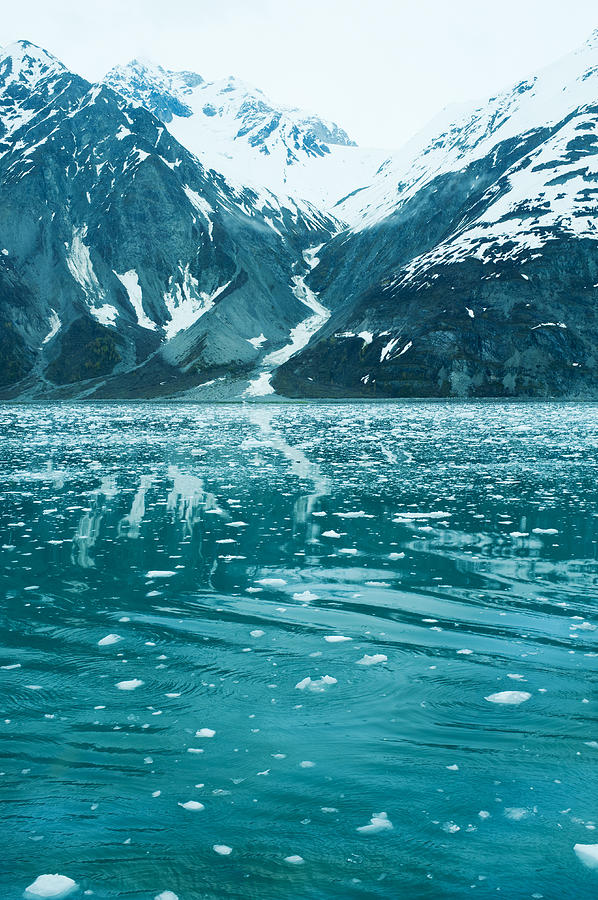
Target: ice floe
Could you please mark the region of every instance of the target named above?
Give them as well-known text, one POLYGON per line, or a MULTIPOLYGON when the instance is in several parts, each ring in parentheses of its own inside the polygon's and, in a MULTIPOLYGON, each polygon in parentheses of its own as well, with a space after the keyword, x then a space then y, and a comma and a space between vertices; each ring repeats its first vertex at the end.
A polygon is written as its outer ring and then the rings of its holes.
POLYGON ((506 691, 495 693, 485 697, 486 701, 497 704, 510 705, 518 705, 529 700, 531 698, 531 694, 527 692, 517 691, 506 691))
POLYGON ((126 691, 131 691, 143 685, 145 683, 139 679, 132 679, 130 680, 122 681, 117 683, 116 686, 119 690, 126 691))
POLYGON ((34 882, 27 887, 24 896, 28 898, 52 898, 54 900, 60 900, 72 894, 78 887, 75 881, 69 877, 58 874, 44 874, 37 877, 34 882))
POLYGON ((323 692, 328 686, 337 684, 337 678, 326 675, 319 679, 313 680, 308 676, 296 684, 295 688, 299 690, 305 690, 307 689, 313 692, 323 692))
POLYGON ((357 831, 362 834, 376 834, 393 829, 393 826, 386 812, 382 812, 378 813, 374 813, 367 825, 357 827, 357 831))
POLYGON ((98 646, 109 646, 117 643, 121 641, 122 637, 117 634, 109 634, 98 641, 98 646))
POLYGON ((371 655, 365 654, 361 659, 357 661, 356 665, 370 666, 386 662, 388 661, 388 657, 384 654, 375 654, 371 655))
POLYGON ((585 845, 579 843, 574 845, 574 851, 581 862, 590 869, 598 869, 598 844, 589 844, 585 845))

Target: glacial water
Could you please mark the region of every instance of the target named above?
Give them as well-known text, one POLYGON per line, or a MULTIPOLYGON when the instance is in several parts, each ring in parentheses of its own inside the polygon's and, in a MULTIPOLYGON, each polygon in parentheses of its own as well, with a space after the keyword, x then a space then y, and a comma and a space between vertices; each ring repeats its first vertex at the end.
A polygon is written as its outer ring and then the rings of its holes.
POLYGON ((0 899, 15 900, 42 874, 62 874, 79 885, 72 896, 134 900, 205 898, 506 898, 589 900, 598 896, 598 875, 573 847, 598 844, 598 726, 595 689, 598 657, 598 405, 343 403, 270 406, 102 405, 0 407, 0 825, 0 899))

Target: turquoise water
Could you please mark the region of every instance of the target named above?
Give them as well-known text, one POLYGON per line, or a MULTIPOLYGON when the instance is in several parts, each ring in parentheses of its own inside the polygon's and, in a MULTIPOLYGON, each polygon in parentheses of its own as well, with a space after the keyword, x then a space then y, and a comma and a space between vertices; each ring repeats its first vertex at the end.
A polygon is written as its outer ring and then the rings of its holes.
POLYGON ((598 875, 573 852, 575 844, 598 844, 598 727, 595 690, 598 655, 598 405, 405 404, 334 404, 270 407, 151 405, 0 407, 0 587, 0 744, 1 898, 19 898, 39 874, 60 872, 97 898, 150 898, 170 890, 182 900, 209 898, 583 898, 598 896, 598 875))

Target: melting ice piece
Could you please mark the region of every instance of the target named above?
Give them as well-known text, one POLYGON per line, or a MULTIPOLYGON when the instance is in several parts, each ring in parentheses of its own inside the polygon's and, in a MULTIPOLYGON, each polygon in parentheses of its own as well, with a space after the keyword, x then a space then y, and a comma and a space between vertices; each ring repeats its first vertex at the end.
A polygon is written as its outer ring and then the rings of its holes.
POLYGON ((74 880, 66 876, 55 874, 44 874, 39 876, 32 884, 27 887, 24 896, 27 898, 52 898, 55 900, 66 897, 73 893, 78 887, 74 880))
POLYGON ((179 900, 178 896, 173 892, 168 890, 163 892, 155 896, 154 900, 179 900))
POLYGON ((292 855, 287 857, 286 857, 284 861, 289 864, 294 865, 301 865, 304 863, 304 859, 298 855, 292 855))
POLYGON ((208 728, 203 728, 196 731, 196 737, 212 738, 216 734, 215 730, 208 728))
POLYGON ((325 641, 332 643, 340 643, 345 642, 352 641, 351 637, 340 635, 332 635, 330 636, 325 636, 325 641))
POLYGON ((386 812, 382 812, 372 815, 370 823, 364 826, 357 827, 357 832, 364 834, 374 834, 393 829, 393 826, 386 812))
POLYGON ((313 680, 308 676, 296 684, 295 688, 301 690, 307 689, 313 692, 323 692, 327 686, 337 684, 337 679, 333 677, 325 675, 321 679, 313 680))
POLYGON ((358 660, 356 664, 365 666, 369 666, 389 661, 388 658, 385 654, 377 654, 371 655, 365 654, 362 659, 358 660))
POLYGON ((293 593, 293 599, 299 601, 308 603, 315 600, 319 599, 317 595, 308 590, 301 593, 293 593))
POLYGON ((117 634, 109 634, 103 638, 98 641, 98 646, 108 646, 117 643, 122 640, 122 637, 117 634))
POLYGON ((329 530, 322 533, 322 537, 333 538, 340 538, 341 536, 339 533, 334 530, 329 530))
POLYGON ((259 629, 255 629, 250 632, 250 636, 256 638, 258 638, 264 636, 265 632, 263 630, 259 629))
POLYGON ((232 852, 232 848, 226 845, 213 845, 213 850, 218 854, 224 856, 229 856, 232 852))
POLYGON ((118 682, 116 686, 119 690, 128 691, 132 691, 145 683, 139 679, 132 679, 132 680, 118 682))
POLYGON ((598 869, 598 844, 590 844, 586 845, 577 843, 573 848, 579 860, 586 866, 593 869, 598 869))
POLYGON ((183 808, 189 811, 201 811, 206 807, 200 802, 191 800, 183 803, 179 802, 178 805, 183 808))
POLYGON ((155 579, 158 578, 168 578, 173 577, 176 573, 175 571, 165 570, 153 570, 147 572, 146 577, 155 579))
POLYGON ((517 691, 506 691, 488 695, 485 700, 492 703, 507 705, 517 705, 529 700, 531 698, 531 694, 527 692, 517 691))
POLYGON ((263 585, 270 586, 283 586, 287 583, 284 579, 278 578, 261 578, 263 579, 258 579, 258 583, 263 585))
POLYGON ((520 821, 528 816, 528 810, 524 808, 506 808, 504 811, 504 815, 509 819, 513 821, 520 821))

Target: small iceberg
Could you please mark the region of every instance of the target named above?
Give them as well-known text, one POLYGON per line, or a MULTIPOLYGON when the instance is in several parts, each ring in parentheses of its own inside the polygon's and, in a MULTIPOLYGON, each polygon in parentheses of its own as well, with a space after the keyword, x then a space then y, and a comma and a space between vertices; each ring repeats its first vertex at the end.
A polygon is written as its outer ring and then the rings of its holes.
POLYGON ((598 869, 598 844, 590 844, 586 845, 577 843, 579 844, 574 845, 574 851, 580 861, 589 868, 594 869, 598 869))
POLYGON ((68 896, 78 889, 78 886, 74 880, 66 876, 55 874, 44 874, 37 877, 35 881, 27 887, 24 893, 25 898, 33 900, 39 898, 53 898, 53 900, 59 900, 68 896))
POLYGON ((492 703, 507 705, 518 705, 529 700, 531 696, 530 692, 514 691, 504 691, 486 696, 485 700, 492 703))
POLYGON ((364 834, 377 834, 384 831, 393 830, 393 826, 386 812, 381 812, 379 813, 374 813, 372 816, 369 824, 362 826, 356 828, 357 832, 364 834))

